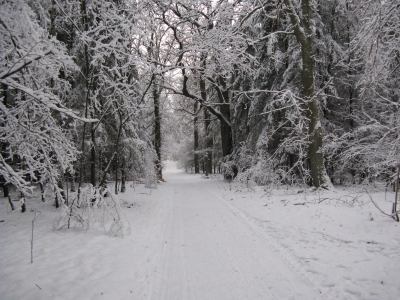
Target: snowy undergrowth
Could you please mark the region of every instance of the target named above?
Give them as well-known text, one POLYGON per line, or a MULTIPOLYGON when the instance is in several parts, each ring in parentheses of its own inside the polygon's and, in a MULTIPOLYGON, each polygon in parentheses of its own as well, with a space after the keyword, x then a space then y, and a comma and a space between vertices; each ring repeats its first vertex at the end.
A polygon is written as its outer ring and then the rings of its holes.
MULTIPOLYGON (((83 189, 80 205, 80 212, 74 210, 69 229, 66 229, 70 211, 68 207, 56 209, 50 197, 46 202, 42 202, 39 196, 27 199, 27 210, 23 214, 19 210, 11 211, 7 198, 0 197, 0 230, 1 250, 2 254, 0 260, 0 299, 97 299, 104 294, 104 299, 125 299, 132 294, 131 290, 135 289, 134 272, 138 266, 132 266, 131 257, 136 256, 135 251, 141 251, 140 245, 136 249, 132 247, 132 237, 127 230, 132 226, 137 230, 145 222, 143 218, 149 216, 153 206, 145 205, 150 195, 149 190, 145 188, 143 184, 135 186, 127 182, 127 193, 118 195, 118 199, 97 195, 95 202, 91 202, 95 193, 89 186, 83 189), (34 224, 33 255, 33 263, 30 262, 32 230, 32 220, 37 212, 41 212, 34 224), (104 209, 111 201, 118 207, 112 211, 104 209), (121 288, 120 281, 129 281, 133 284, 121 288), (112 297, 104 291, 114 290, 112 297), (117 228, 115 224, 123 224, 122 228, 117 228), (123 215, 117 216, 117 212, 123 215), (122 237, 122 229, 125 235, 122 237), (141 205, 145 206, 142 210, 141 205)), ((144 240, 144 235, 138 238, 144 240)), ((137 233, 134 238, 138 237, 137 233)))
POLYGON ((125 234, 130 232, 129 223, 121 207, 119 198, 109 189, 96 188, 91 185, 88 185, 81 189, 81 192, 79 196, 75 193, 69 206, 65 205, 62 205, 61 212, 54 225, 54 228, 58 229, 74 227, 78 225, 86 230, 93 226, 98 226, 103 229, 108 234, 114 236, 122 236, 125 234))

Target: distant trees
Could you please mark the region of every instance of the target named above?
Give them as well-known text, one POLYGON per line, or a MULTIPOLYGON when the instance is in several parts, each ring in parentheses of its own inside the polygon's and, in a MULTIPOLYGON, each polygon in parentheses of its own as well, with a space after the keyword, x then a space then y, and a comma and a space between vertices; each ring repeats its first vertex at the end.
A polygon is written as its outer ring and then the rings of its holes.
POLYGON ((179 1, 168 3, 160 1, 152 1, 157 7, 156 15, 167 27, 170 38, 166 40, 169 46, 170 51, 176 59, 170 60, 168 65, 161 66, 169 71, 174 70, 180 70, 180 84, 166 83, 166 88, 170 93, 183 96, 195 102, 194 107, 198 105, 219 120, 221 146, 223 155, 228 157, 233 151, 232 126, 230 121, 231 109, 232 88, 238 73, 251 71, 249 63, 253 59, 246 51, 247 46, 246 39, 239 30, 239 23, 234 22, 242 12, 243 6, 238 3, 231 3, 227 1, 221 1, 214 3, 208 0, 194 2, 190 1, 179 1), (209 101, 210 99, 203 96, 201 90, 212 88, 215 93, 214 102, 209 101), (202 87, 195 81, 201 79, 202 87))

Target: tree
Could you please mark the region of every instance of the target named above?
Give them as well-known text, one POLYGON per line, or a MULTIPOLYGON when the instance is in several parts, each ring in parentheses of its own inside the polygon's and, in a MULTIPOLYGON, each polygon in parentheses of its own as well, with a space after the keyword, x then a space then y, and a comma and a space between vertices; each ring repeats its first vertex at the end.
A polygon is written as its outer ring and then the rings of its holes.
POLYGON ((120 179, 125 179, 130 170, 125 168, 133 165, 127 161, 131 148, 125 141, 129 139, 147 140, 148 138, 140 128, 143 121, 140 114, 145 96, 148 92, 147 83, 138 80, 139 76, 141 59, 134 49, 140 31, 138 22, 140 13, 136 4, 125 1, 81 0, 57 4, 62 15, 57 22, 59 30, 57 36, 66 40, 72 39, 69 50, 73 53, 77 64, 81 66, 81 70, 71 79, 71 101, 83 114, 98 118, 101 122, 88 128, 84 125, 79 129, 78 134, 75 138, 80 145, 81 154, 78 168, 80 185, 87 180, 86 169, 90 170, 89 180, 93 186, 104 185, 107 180, 109 173, 113 173, 116 180, 116 188, 120 179), (82 15, 78 22, 74 20, 74 15, 82 15), (66 27, 72 31, 64 37, 66 27))
POLYGON ((6 146, 0 157, 0 172, 6 182, 11 184, 24 194, 29 194, 33 191, 30 181, 38 180, 39 173, 42 181, 48 180, 58 195, 61 191, 57 185, 59 176, 68 169, 72 169, 77 152, 74 146, 69 139, 66 131, 60 125, 59 120, 71 122, 82 121, 86 123, 96 122, 98 120, 80 117, 66 106, 65 94, 69 87, 69 83, 59 77, 60 72, 67 75, 77 67, 66 52, 66 48, 53 37, 49 37, 48 33, 37 23, 35 15, 25 1, 1 2, 0 37, 1 35, 0 50, 2 54, 0 65, 0 81, 2 88, 0 124, 4 125, 0 127, 1 144, 6 146))
POLYGON ((349 126, 339 129, 330 135, 330 142, 327 147, 337 170, 337 174, 342 178, 351 175, 353 183, 369 182, 378 178, 383 179, 389 183, 394 181, 396 170, 400 160, 399 155, 399 99, 400 91, 398 87, 400 59, 399 52, 400 41, 399 36, 400 29, 398 18, 400 7, 395 1, 382 1, 370 2, 357 1, 343 4, 349 17, 348 22, 353 29, 348 32, 349 41, 344 68, 345 72, 343 83, 351 87, 351 92, 348 105, 348 112, 349 126))
POLYGON ((296 8, 292 0, 285 0, 296 39, 301 46, 302 68, 302 75, 303 95, 307 108, 307 113, 309 137, 309 155, 311 174, 313 181, 313 185, 317 188, 327 183, 328 179, 326 175, 322 150, 322 128, 319 103, 315 93, 314 72, 314 61, 313 42, 312 38, 314 34, 311 27, 312 20, 311 17, 312 12, 310 0, 301 0, 301 8, 296 8))

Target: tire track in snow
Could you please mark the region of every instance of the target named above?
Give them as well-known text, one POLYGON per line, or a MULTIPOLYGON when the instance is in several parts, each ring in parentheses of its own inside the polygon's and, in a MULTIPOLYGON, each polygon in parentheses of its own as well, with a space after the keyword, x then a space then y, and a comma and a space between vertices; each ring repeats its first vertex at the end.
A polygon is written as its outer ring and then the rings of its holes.
MULTIPOLYGON (((188 299, 192 299, 197 300, 196 294, 194 289, 192 283, 193 282, 191 269, 187 258, 186 252, 184 247, 186 247, 185 242, 186 242, 183 237, 183 228, 182 219, 181 217, 177 220, 179 220, 179 235, 180 239, 179 239, 181 247, 180 248, 180 256, 182 257, 182 261, 184 268, 184 270, 188 284, 187 288, 189 297, 188 299)), ((180 215, 182 215, 182 211, 181 206, 179 211, 180 215)))
POLYGON ((155 236, 148 242, 151 247, 148 251, 153 258, 149 265, 150 282, 148 286, 147 299, 287 299, 295 300, 300 299, 320 299, 319 295, 309 285, 304 283, 285 263, 272 247, 267 244, 267 240, 242 217, 229 208, 226 203, 204 185, 204 181, 194 176, 180 174, 168 176, 166 185, 161 185, 157 191, 153 191, 153 197, 159 197, 163 202, 157 216, 163 219, 158 222, 153 218, 153 232, 148 233, 155 236))
MULTIPOLYGON (((141 294, 141 299, 157 299, 157 290, 160 285, 160 282, 159 278, 161 270, 163 253, 165 252, 165 244, 162 240, 162 237, 166 236, 167 229, 164 225, 169 223, 171 210, 171 201, 160 201, 155 204, 153 202, 151 207, 157 209, 149 213, 146 219, 145 228, 143 228, 142 238, 137 242, 140 247, 144 247, 146 248, 142 256, 141 263, 147 265, 145 268, 146 271, 139 280, 139 286, 144 287, 144 290, 141 294)), ((158 191, 154 190, 152 197, 146 201, 154 201, 153 198, 158 191)))
POLYGON ((159 261, 155 262, 158 266, 153 285, 149 295, 149 299, 196 299, 195 293, 191 284, 191 281, 187 266, 186 257, 183 246, 184 242, 182 235, 182 214, 180 204, 176 198, 176 191, 173 191, 171 186, 164 186, 163 191, 164 197, 162 201, 169 204, 163 207, 168 210, 164 219, 158 224, 162 227, 159 244, 161 245, 156 251, 160 251, 160 255, 159 261), (165 194, 173 196, 165 198, 165 194))
POLYGON ((267 240, 272 249, 278 254, 289 268, 306 284, 314 289, 315 291, 324 296, 324 299, 344 299, 342 300, 351 299, 348 294, 346 295, 340 291, 331 289, 323 292, 319 287, 315 286, 314 282, 319 282, 319 277, 313 274, 318 274, 318 272, 313 272, 307 271, 308 267, 296 256, 294 252, 284 245, 271 235, 268 234, 267 231, 276 231, 276 229, 271 227, 266 226, 265 222, 252 217, 242 210, 234 206, 211 190, 207 189, 211 193, 213 193, 216 198, 227 206, 233 214, 245 221, 248 225, 257 235, 261 235, 266 240, 267 240))
MULTIPOLYGON (((255 227, 250 224, 243 216, 240 216, 238 210, 235 214, 234 208, 228 206, 229 212, 232 213, 231 217, 225 213, 225 216, 222 210, 219 211, 222 219, 229 217, 230 221, 229 220, 229 224, 237 224, 235 228, 239 229, 238 224, 242 223, 244 227, 240 227, 244 230, 239 230, 247 234, 249 238, 257 244, 257 248, 261 248, 264 247, 264 242, 262 245, 255 239, 253 239, 255 236, 260 237, 260 230, 255 230, 255 227), (250 226, 251 235, 249 235, 249 231, 243 229, 250 226), (235 219, 236 221, 232 220, 235 219)), ((240 274, 245 281, 249 282, 246 277, 246 275, 237 268, 235 268, 235 262, 239 260, 234 254, 234 252, 230 253, 231 252, 228 248, 228 253, 225 253, 225 255, 232 263, 234 270, 240 274)), ((202 189, 214 197, 210 199, 216 198, 220 200, 224 208, 228 204, 212 191, 204 187, 201 183, 196 186, 202 189)), ((316 288, 314 286, 305 274, 300 274, 303 276, 299 276, 306 285, 312 288, 316 288)), ((250 259, 247 259, 248 262, 254 262, 260 259, 260 256, 253 256, 256 254, 248 250, 246 254, 251 255, 250 259)), ((289 265, 293 270, 294 265, 287 257, 283 257, 280 254, 280 257, 285 261, 286 265, 289 265)), ((279 268, 277 262, 270 260, 270 265, 272 265, 279 274, 279 268)), ((203 195, 203 201, 207 201, 208 197, 204 193, 200 193, 203 195)), ((280 285, 278 282, 275 283, 275 288, 280 285)), ((276 274, 277 278, 280 278, 278 274, 276 274)), ((268 286, 267 281, 264 285, 268 286)), ((281 299, 279 295, 277 299, 281 299)), ((276 278, 275 281, 280 281, 276 278)), ((266 289, 263 289, 265 294, 266 289)), ((299 299, 297 298, 290 298, 293 299, 299 299)), ((253 247, 251 244, 249 247, 253 247)), ((299 271, 299 268, 295 269, 299 271)), ((280 273, 284 276, 286 276, 282 273, 280 273)), ((274 249, 277 253, 276 249, 274 249)), ((286 277, 281 278, 282 279, 286 277)))

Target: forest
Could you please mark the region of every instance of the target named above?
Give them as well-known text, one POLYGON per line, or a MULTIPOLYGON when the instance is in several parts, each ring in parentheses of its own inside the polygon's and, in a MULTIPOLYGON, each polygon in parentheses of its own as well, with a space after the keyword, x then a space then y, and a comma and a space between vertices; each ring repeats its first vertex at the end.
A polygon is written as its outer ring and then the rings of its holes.
POLYGON ((1 186, 7 198, 10 189, 20 192, 21 198, 31 195, 37 186, 44 194, 46 189, 54 192, 56 206, 73 206, 66 193, 77 191, 77 198, 90 186, 91 199, 103 192, 107 182, 115 182, 114 194, 124 191, 127 180, 140 180, 150 187, 163 180, 162 163, 167 158, 175 160, 187 171, 209 174, 219 172, 239 182, 254 182, 258 185, 302 185, 328 189, 335 185, 362 185, 379 181, 393 187, 400 162, 400 3, 396 0, 72 0, 0 0, 0 7, 0 160, 1 186))
POLYGON ((400 257, 399 202, 400 192, 400 0, 0 0, 0 299, 102 299, 193 300, 294 299, 320 300, 399 299, 400 257))

